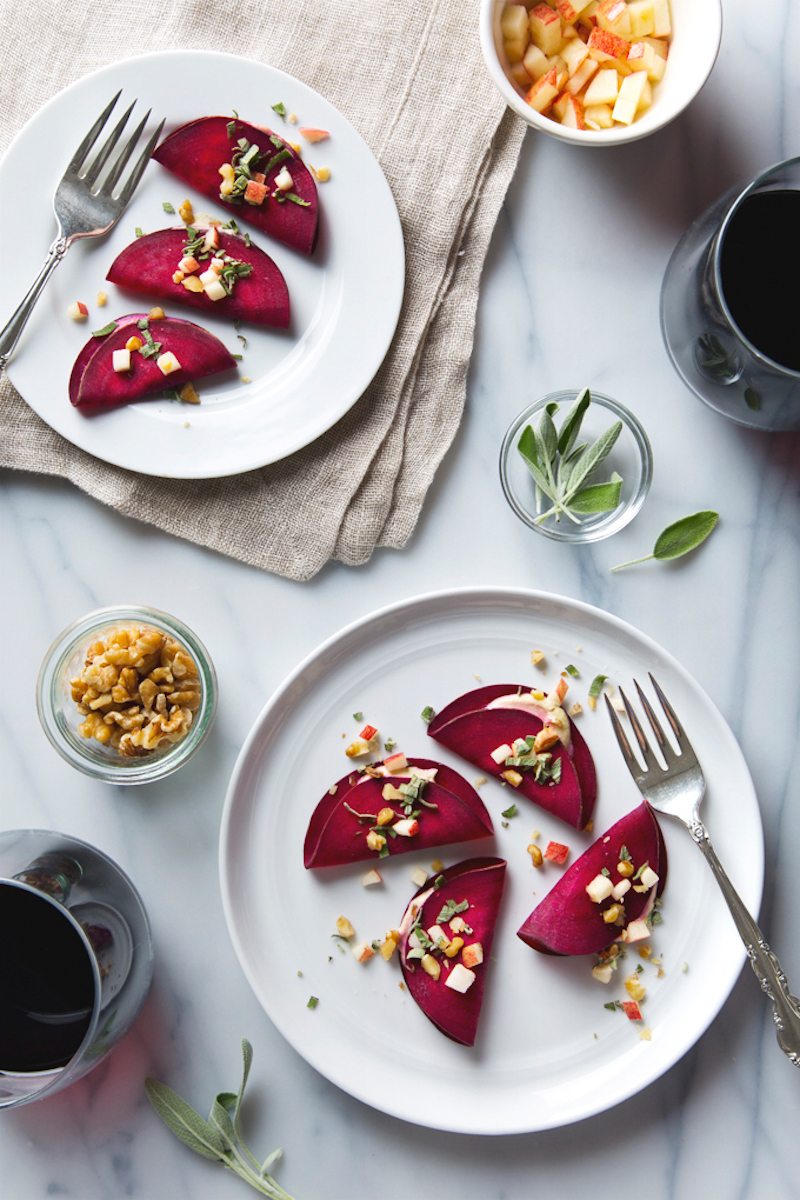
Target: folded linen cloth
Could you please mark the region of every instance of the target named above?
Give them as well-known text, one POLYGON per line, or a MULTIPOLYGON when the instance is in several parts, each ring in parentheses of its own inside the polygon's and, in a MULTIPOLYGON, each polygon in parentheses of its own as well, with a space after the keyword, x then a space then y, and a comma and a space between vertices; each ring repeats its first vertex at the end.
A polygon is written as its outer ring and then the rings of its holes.
POLYGON ((401 548, 411 536, 433 475, 454 437, 463 409, 480 275, 491 233, 519 154, 524 126, 505 108, 483 68, 477 39, 477 0, 404 0, 399 5, 357 0, 239 0, 234 10, 217 0, 160 0, 138 13, 126 0, 91 0, 66 12, 59 0, 37 0, 36 55, 30 55, 30 7, 0 0, 5 57, 0 112, 0 150, 34 111, 61 87, 121 57, 166 48, 219 49, 281 67, 321 92, 352 121, 379 160, 394 195, 403 225, 407 259, 406 294, 394 341, 374 381, 348 414, 313 444, 278 463, 236 477, 203 481, 155 479, 110 466, 69 444, 31 411, 5 378, 0 381, 0 466, 64 477, 118 512, 267 570, 298 580, 311 578, 331 558, 353 565, 365 562, 377 546, 401 548), (429 204, 431 180, 436 180, 436 204, 429 204))

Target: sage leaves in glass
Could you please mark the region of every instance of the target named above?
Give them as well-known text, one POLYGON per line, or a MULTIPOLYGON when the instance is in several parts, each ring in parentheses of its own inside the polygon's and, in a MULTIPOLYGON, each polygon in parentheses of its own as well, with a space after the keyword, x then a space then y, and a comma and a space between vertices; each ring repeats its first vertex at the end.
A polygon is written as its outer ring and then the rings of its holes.
POLYGON ((610 569, 616 571, 640 563, 652 560, 668 561, 679 558, 700 546, 711 535, 719 520, 719 513, 708 510, 704 510, 680 519, 669 526, 659 535, 651 554, 618 565, 610 569))
POLYGON ((536 524, 542 524, 551 518, 558 522, 564 517, 578 525, 587 516, 613 511, 620 503, 623 478, 614 470, 605 481, 594 478, 598 469, 610 453, 622 429, 622 422, 618 420, 592 442, 579 442, 580 431, 591 402, 590 390, 584 387, 558 429, 555 419, 560 407, 555 401, 546 406, 536 429, 530 423, 524 427, 517 443, 518 449, 533 477, 536 490, 536 524))
POLYGON ((165 1084, 150 1078, 145 1081, 146 1094, 156 1114, 175 1136, 194 1152, 210 1160, 218 1162, 241 1178, 260 1194, 272 1200, 293 1200, 270 1174, 270 1169, 281 1155, 281 1150, 273 1151, 262 1163, 254 1156, 243 1140, 240 1125, 240 1112, 252 1061, 252 1048, 248 1040, 242 1039, 243 1069, 238 1093, 220 1092, 214 1099, 207 1121, 175 1092, 165 1084))

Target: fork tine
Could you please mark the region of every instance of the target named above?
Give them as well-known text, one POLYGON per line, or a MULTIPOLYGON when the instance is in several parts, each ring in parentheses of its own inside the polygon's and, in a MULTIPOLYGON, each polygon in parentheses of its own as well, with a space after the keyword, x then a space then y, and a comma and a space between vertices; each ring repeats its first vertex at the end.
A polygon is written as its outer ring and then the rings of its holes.
POLYGON ((128 202, 151 158, 154 150, 160 138, 165 123, 163 119, 144 148, 120 194, 119 199, 123 205, 128 202))
POLYGON ((66 172, 77 172, 82 165, 89 151, 95 143, 109 116, 121 94, 121 89, 112 99, 97 119, 79 146, 67 167, 66 172))
POLYGON ((649 721, 663 757, 667 766, 675 762, 677 757, 675 752, 665 735, 653 709, 637 680, 633 680, 641 703, 649 721))
POLYGON ((125 168, 132 154, 150 116, 151 111, 149 108, 129 138, 100 190, 101 194, 111 195, 125 168))
POLYGON ((609 700, 608 695, 604 695, 606 705, 619 746, 626 764, 632 776, 637 782, 641 772, 641 767, 632 752, 628 739, 617 714, 609 700))
POLYGON ((648 673, 650 681, 663 709, 682 755, 693 760, 697 760, 692 746, 676 714, 661 688, 651 673, 648 673))
POLYGON ((82 177, 89 188, 95 183, 124 129, 136 102, 135 100, 128 108, 109 135, 104 144, 97 154, 91 166, 82 177))
POLYGON ((621 686, 619 691, 636 738, 647 770, 657 770, 661 769, 649 744, 643 729, 634 710, 621 686))

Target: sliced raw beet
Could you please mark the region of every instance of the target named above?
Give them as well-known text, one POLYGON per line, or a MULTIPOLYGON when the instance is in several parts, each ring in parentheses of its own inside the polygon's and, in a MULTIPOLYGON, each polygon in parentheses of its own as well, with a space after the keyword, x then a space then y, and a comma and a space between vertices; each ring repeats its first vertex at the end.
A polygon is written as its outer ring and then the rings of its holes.
POLYGON ((284 244, 305 254, 313 253, 317 237, 319 208, 316 184, 310 172, 291 146, 271 130, 224 116, 208 116, 183 125, 168 136, 154 152, 153 157, 167 169, 207 197, 218 203, 238 220, 249 223, 284 244), (290 155, 265 173, 269 190, 263 204, 232 203, 220 197, 220 166, 229 162, 240 137, 257 146, 265 156, 263 166, 278 152, 285 150, 290 155), (292 192, 308 205, 299 205, 289 200, 281 202, 272 198, 275 177, 285 165, 293 180, 292 192))
MULTIPOLYGON (((121 252, 111 265, 106 279, 125 289, 219 315, 229 319, 278 328, 287 328, 290 318, 289 294, 284 277, 272 259, 262 250, 231 233, 218 231, 219 249, 233 259, 250 264, 253 268, 250 275, 237 279, 231 294, 218 301, 211 300, 205 293, 187 290, 181 282, 174 282, 173 277, 184 254, 187 237, 184 229, 164 229, 138 238, 121 252)), ((209 256, 200 262, 200 271, 207 269, 210 260, 209 256)))
MULTIPOLYGON (((108 335, 104 335, 103 338, 92 337, 82 348, 74 362, 69 381, 69 397, 72 404, 77 405, 78 393, 84 370, 98 348, 108 335)), ((146 317, 146 313, 132 313, 115 319, 115 325, 118 330, 124 325, 136 324, 137 321, 146 317)))
POLYGON ((138 352, 131 353, 131 370, 122 374, 113 370, 113 351, 123 348, 136 329, 136 314, 119 319, 114 330, 102 338, 93 338, 78 355, 70 381, 70 400, 77 407, 95 411, 117 407, 172 388, 178 388, 189 382, 235 368, 236 364, 231 354, 218 338, 194 323, 174 318, 150 319, 149 329, 154 341, 161 344, 160 354, 172 350, 181 365, 180 369, 165 376, 156 364, 157 354, 147 359, 138 352))
POLYGON ((491 836, 493 832, 491 817, 474 789, 455 770, 432 760, 411 758, 407 773, 374 777, 355 770, 342 778, 322 797, 311 816, 304 844, 304 865, 308 868, 340 866, 356 862, 379 860, 379 853, 368 846, 366 839, 373 821, 358 819, 346 806, 361 814, 377 815, 381 808, 393 808, 400 820, 405 815, 399 802, 383 799, 382 792, 386 783, 397 787, 409 779, 412 768, 437 770, 436 778, 425 785, 422 795, 423 802, 413 804, 420 810, 418 833, 411 837, 386 835, 390 858, 408 852, 491 836), (437 809, 428 808, 428 804, 437 804, 437 809))
MULTIPOLYGON (((478 688, 457 698, 432 720, 428 727, 429 735, 478 767, 485 773, 500 776, 506 768, 492 759, 491 754, 498 746, 538 733, 544 723, 535 713, 521 708, 491 708, 487 706, 501 697, 531 690, 517 684, 496 684, 478 688)), ((596 798, 596 774, 591 754, 580 732, 570 719, 571 744, 567 750, 561 745, 550 752, 561 761, 561 779, 556 783, 537 783, 530 772, 522 772, 523 780, 516 790, 577 829, 583 829, 591 818, 596 798)))
POLYGON ((471 1047, 475 1041, 484 995, 486 973, 490 968, 492 943, 505 880, 506 862, 499 858, 482 857, 466 860, 429 879, 410 901, 401 925, 400 961, 408 991, 423 1012, 439 1030, 457 1043, 471 1047), (448 921, 440 924, 451 939, 458 935, 464 938, 465 949, 479 942, 483 952, 483 962, 473 967, 474 981, 464 994, 446 985, 446 981, 456 965, 462 963, 462 952, 451 959, 442 954, 435 956, 440 965, 440 977, 436 980, 422 968, 420 961, 408 958, 412 928, 417 922, 424 931, 437 924, 437 918, 448 901, 457 906, 467 900, 469 906, 457 915, 462 917, 473 932, 456 934, 450 931, 448 921))
POLYGON ((518 930, 518 936, 531 947, 544 953, 563 955, 597 954, 620 936, 621 928, 604 922, 603 911, 614 902, 612 897, 598 904, 584 890, 605 867, 613 884, 621 879, 616 869, 622 846, 626 847, 636 869, 648 864, 659 877, 658 884, 647 892, 637 893, 631 888, 623 897, 626 923, 647 915, 652 907, 656 892, 660 894, 665 884, 667 865, 660 828, 650 807, 644 802, 622 818, 597 840, 573 863, 518 930))

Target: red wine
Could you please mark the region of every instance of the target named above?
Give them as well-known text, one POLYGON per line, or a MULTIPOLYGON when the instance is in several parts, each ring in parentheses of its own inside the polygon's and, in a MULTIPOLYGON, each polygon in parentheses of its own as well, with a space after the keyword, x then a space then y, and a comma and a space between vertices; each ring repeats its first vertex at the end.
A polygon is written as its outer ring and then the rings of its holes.
POLYGON ((0 1071, 23 1073, 52 1070, 66 1065, 80 1046, 91 1021, 95 997, 95 977, 89 951, 71 922, 59 907, 44 897, 8 883, 0 883, 0 1071))
POLYGON ((788 369, 800 371, 800 340, 795 309, 790 300, 800 264, 800 191, 780 190, 753 194, 743 201, 732 217, 720 247, 720 266, 722 291, 731 314, 742 333, 761 353, 788 369))

